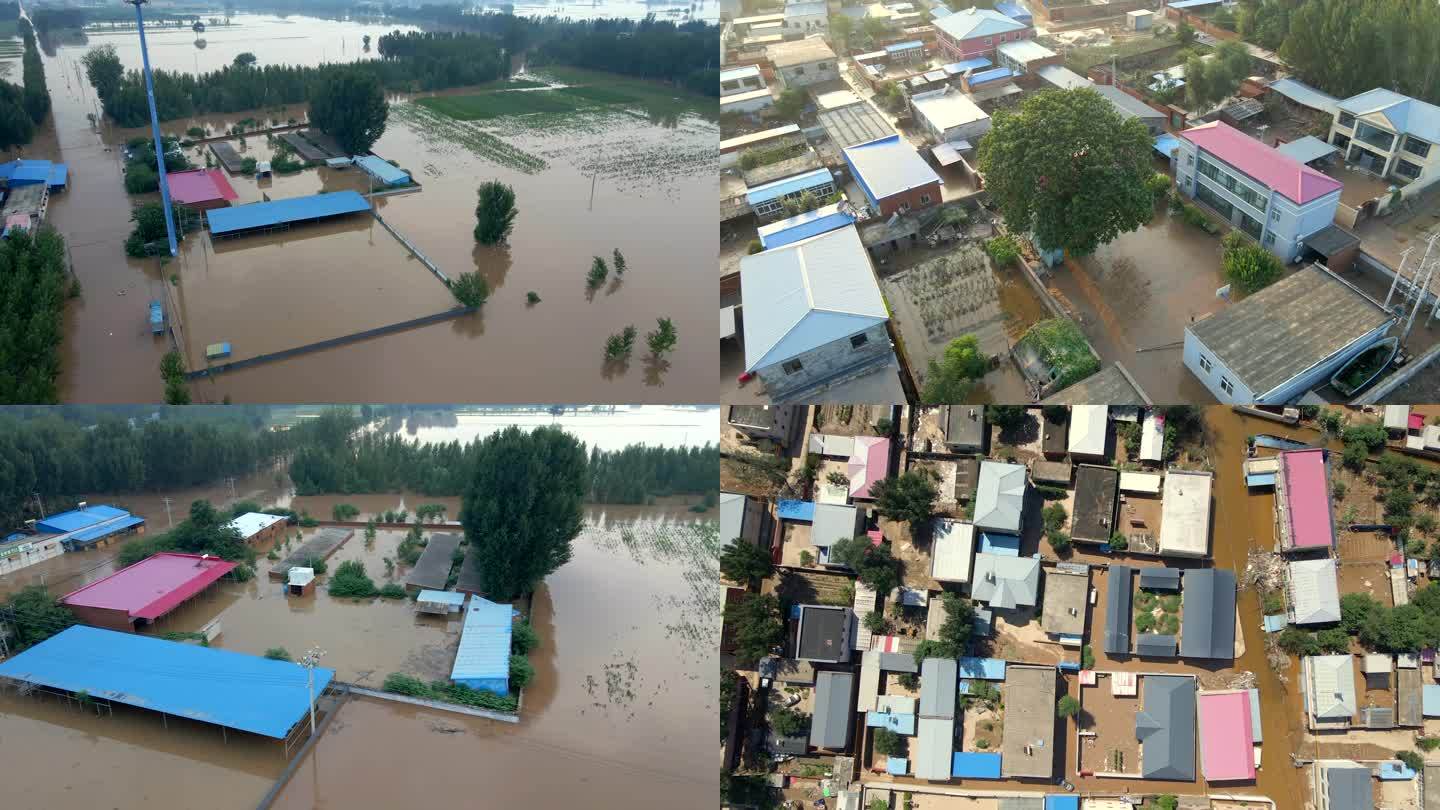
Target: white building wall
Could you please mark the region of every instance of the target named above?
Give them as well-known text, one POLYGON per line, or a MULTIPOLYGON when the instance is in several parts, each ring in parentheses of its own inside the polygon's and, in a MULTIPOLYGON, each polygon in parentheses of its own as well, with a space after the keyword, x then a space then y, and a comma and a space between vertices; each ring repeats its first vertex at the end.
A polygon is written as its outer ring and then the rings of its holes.
POLYGON ((1220 362, 1215 353, 1205 346, 1188 327, 1185 332, 1184 346, 1182 356, 1185 367, 1223 404, 1253 404, 1255 395, 1237 377, 1230 369, 1220 362), (1232 384, 1233 392, 1226 391, 1221 386, 1222 379, 1227 380, 1232 384), (1202 362, 1202 358, 1209 367, 1208 372, 1202 362))
POLYGON ((1328 383, 1329 378, 1346 362, 1385 337, 1393 323, 1393 319, 1357 339, 1325 360, 1269 391, 1253 391, 1187 328, 1185 334, 1183 353, 1184 366, 1223 404, 1279 405, 1295 402, 1308 391, 1328 383), (1228 393, 1221 385, 1222 380, 1228 381, 1234 390, 1228 393), (1207 372, 1202 357, 1210 367, 1207 372))
POLYGON ((779 69, 777 73, 783 85, 788 88, 804 87, 820 83, 839 80, 840 76, 836 59, 827 59, 821 61, 779 69))
POLYGON ((828 31, 828 15, 824 13, 806 14, 796 14, 787 10, 783 26, 784 30, 788 33, 797 32, 807 34, 828 31))
POLYGON ((65 552, 58 538, 52 537, 47 539, 37 540, 28 544, 29 548, 25 551, 12 553, 0 558, 0 575, 8 574, 22 569, 34 564, 59 556, 65 552))

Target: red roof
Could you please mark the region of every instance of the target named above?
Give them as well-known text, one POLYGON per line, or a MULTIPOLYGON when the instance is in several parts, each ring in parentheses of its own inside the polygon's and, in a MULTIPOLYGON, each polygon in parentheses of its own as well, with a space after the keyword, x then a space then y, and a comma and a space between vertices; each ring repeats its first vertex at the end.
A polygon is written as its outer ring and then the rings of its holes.
POLYGON ((1180 135, 1218 158, 1298 204, 1304 204, 1342 188, 1343 183, 1311 168, 1223 122, 1218 121, 1184 130, 1180 135))
POLYGON ((1318 548, 1331 546, 1334 539, 1327 477, 1323 452, 1320 448, 1281 453, 1282 472, 1291 527, 1291 539, 1294 548, 1318 548))
POLYGON ((1425 417, 1423 414, 1415 413, 1411 413, 1409 416, 1409 429, 1419 431, 1425 427, 1425 417))
POLYGON ((190 204, 214 201, 220 199, 235 200, 238 196, 221 169, 197 169, 166 174, 172 199, 178 202, 190 204))
POLYGON ((1202 774, 1207 781, 1253 780, 1255 776, 1251 706, 1248 693, 1243 690, 1215 693, 1202 693, 1197 696, 1201 751, 1202 774))
POLYGON ((201 555, 161 552, 68 594, 60 600, 62 604, 126 611, 132 619, 153 620, 168 613, 234 569, 238 563, 201 555))

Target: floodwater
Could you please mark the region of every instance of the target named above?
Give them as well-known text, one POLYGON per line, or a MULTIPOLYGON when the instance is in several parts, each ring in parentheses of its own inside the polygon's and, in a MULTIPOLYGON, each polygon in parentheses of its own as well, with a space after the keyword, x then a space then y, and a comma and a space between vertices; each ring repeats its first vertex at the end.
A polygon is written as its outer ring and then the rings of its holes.
POLYGON ((482 7, 500 8, 506 6, 512 7, 514 15, 527 17, 558 16, 580 19, 623 18, 640 19, 653 14, 660 20, 678 23, 694 20, 718 21, 720 8, 718 0, 614 0, 584 2, 561 2, 552 3, 545 2, 507 3, 480 3, 482 7))
MULTIPOLYGON (((538 400, 699 401, 714 399, 713 312, 701 286, 719 238, 713 224, 718 128, 714 106, 699 98, 619 105, 558 120, 510 119, 464 125, 396 97, 389 126, 374 151, 412 171, 423 191, 377 199, 376 210, 450 276, 478 270, 492 291, 481 313, 226 375, 191 387, 197 402, 401 401, 422 390, 429 401, 533 402, 538 400), (513 185, 520 213, 507 248, 480 248, 473 239, 475 187, 490 178, 513 185), (680 340, 666 360, 654 363, 641 340, 629 363, 604 363, 604 338, 632 324, 643 337, 661 316, 672 318, 680 340), (584 279, 593 255, 609 258, 616 248, 628 259, 625 277, 588 292, 584 279)), ((68 162, 71 188, 51 199, 48 221, 65 234, 84 296, 67 307, 60 385, 65 402, 159 401, 164 391, 157 364, 169 345, 147 332, 148 300, 172 297, 193 280, 197 297, 177 306, 193 369, 203 362, 195 348, 222 340, 231 342, 238 358, 436 311, 437 281, 379 228, 365 228, 363 239, 311 227, 226 241, 219 252, 195 235, 176 261, 126 259, 122 251, 134 200, 124 193, 118 146, 139 131, 89 123, 99 106, 78 62, 89 45, 62 42, 44 59, 53 101, 53 129, 45 129, 23 154, 68 162), (405 289, 372 283, 377 272, 405 279, 405 289), (363 266, 365 279, 336 274, 363 266)), ((360 57, 358 38, 395 28, 294 17, 285 20, 244 16, 242 25, 216 33, 224 47, 194 48, 192 31, 157 32, 190 44, 151 49, 155 67, 186 71, 212 69, 248 49, 263 62, 315 63, 360 57)), ((230 178, 242 201, 348 187, 356 173, 309 170, 297 178, 230 178)), ((248 117, 271 123, 303 118, 303 104, 164 124, 174 134, 197 124, 215 130, 248 117)), ((91 38, 120 44, 135 34, 115 32, 91 38)), ((265 155, 264 137, 247 139, 252 154, 265 155)))
POLYGON ((1185 326, 1203 315, 1215 312, 1226 305, 1214 293, 1225 284, 1221 270, 1219 240, 1174 218, 1162 208, 1152 222, 1099 248, 1093 255, 1070 259, 1052 272, 1050 282, 1075 312, 1083 330, 1105 363, 1120 362, 1129 370, 1154 403, 1213 403, 1214 397, 1184 368, 1181 349, 1185 326))

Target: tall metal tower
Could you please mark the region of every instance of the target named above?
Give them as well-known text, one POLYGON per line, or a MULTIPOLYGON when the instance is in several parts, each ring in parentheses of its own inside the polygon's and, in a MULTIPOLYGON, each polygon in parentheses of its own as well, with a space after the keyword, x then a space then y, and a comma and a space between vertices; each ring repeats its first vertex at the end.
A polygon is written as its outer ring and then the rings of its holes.
POLYGON ((156 154, 159 183, 167 230, 169 253, 173 258, 178 252, 171 198, 169 193, 164 148, 161 135, 155 99, 153 78, 148 56, 147 42, 143 22, 142 5, 148 0, 123 0, 135 6, 143 69, 150 115, 152 134, 156 154))

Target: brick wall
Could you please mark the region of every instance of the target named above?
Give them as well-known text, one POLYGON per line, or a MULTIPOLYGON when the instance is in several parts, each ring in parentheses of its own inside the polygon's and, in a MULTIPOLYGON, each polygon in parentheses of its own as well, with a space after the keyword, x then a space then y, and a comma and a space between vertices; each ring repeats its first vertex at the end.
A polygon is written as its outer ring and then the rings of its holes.
POLYGON ((134 627, 127 612, 112 609, 100 608, 89 606, 73 606, 67 606, 83 624, 121 632, 134 632, 134 627))
POLYGON ((887 218, 898 211, 902 205, 908 206, 910 210, 918 210, 935 206, 939 204, 941 200, 940 184, 937 182, 884 198, 878 200, 881 218, 887 218), (922 202, 922 196, 928 196, 929 202, 922 202))

